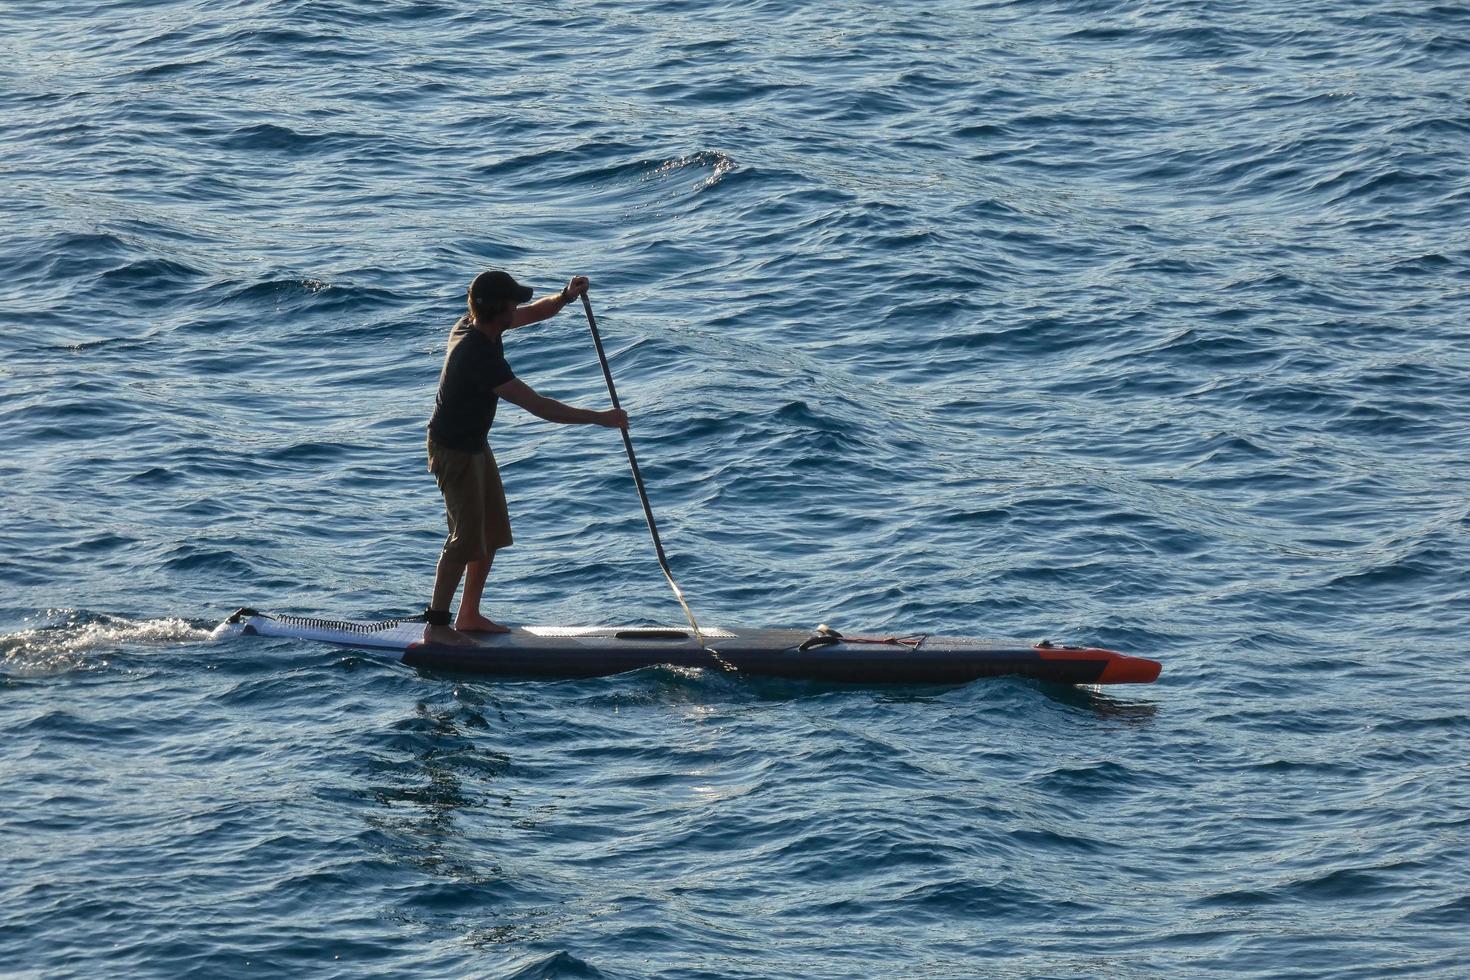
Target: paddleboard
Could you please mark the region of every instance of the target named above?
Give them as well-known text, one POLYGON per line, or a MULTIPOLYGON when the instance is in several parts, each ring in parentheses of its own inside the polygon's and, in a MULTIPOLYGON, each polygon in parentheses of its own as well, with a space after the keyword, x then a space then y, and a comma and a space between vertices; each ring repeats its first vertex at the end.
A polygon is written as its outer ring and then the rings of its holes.
POLYGON ((841 633, 824 626, 814 630, 727 628, 703 629, 703 643, 690 629, 675 627, 589 627, 519 626, 504 634, 469 634, 443 629, 430 632, 422 620, 355 622, 262 613, 242 608, 218 627, 215 634, 289 638, 392 653, 409 666, 480 674, 566 678, 602 676, 658 665, 723 670, 747 675, 859 683, 962 683, 986 677, 1012 675, 1068 684, 1150 683, 1160 675, 1161 663, 1099 648, 955 636, 841 633))

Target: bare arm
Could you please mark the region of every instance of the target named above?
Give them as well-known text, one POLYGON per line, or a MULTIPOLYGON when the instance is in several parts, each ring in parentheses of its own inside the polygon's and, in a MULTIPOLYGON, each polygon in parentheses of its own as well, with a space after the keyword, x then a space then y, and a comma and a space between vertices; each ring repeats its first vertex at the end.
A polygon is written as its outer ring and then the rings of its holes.
POLYGON ((513 329, 533 324, 548 319, 558 313, 568 302, 561 293, 542 297, 534 302, 516 308, 509 329, 513 329))
POLYGON ((628 425, 626 412, 619 409, 612 409, 604 411, 577 408, 539 394, 519 379, 512 379, 495 388, 495 393, 500 397, 545 420, 565 424, 596 424, 611 428, 624 428, 628 425))
POLYGON ((509 330, 546 320, 555 315, 568 304, 587 290, 589 283, 587 277, 577 276, 572 278, 560 293, 543 297, 529 304, 516 308, 509 330))

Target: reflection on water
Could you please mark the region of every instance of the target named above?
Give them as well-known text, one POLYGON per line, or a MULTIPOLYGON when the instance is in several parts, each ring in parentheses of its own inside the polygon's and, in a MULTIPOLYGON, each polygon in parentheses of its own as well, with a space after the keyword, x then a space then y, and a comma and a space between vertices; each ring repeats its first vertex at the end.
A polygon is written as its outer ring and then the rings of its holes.
POLYGON ((499 784, 510 763, 509 755, 477 744, 477 739, 489 726, 479 709, 456 698, 450 703, 436 706, 421 702, 415 706, 413 715, 393 725, 377 755, 377 776, 394 776, 392 783, 373 787, 372 794, 383 810, 366 818, 371 826, 384 834, 386 852, 424 872, 477 891, 501 880, 505 870, 482 848, 462 847, 460 823, 470 817, 508 812, 513 803, 499 784))
POLYGON ((1096 685, 1062 685, 1037 682, 1035 687, 1050 700, 1056 703, 1087 710, 1100 719, 1139 723, 1153 721, 1160 707, 1154 700, 1146 700, 1142 697, 1136 699, 1114 693, 1119 686, 1106 688, 1096 685))

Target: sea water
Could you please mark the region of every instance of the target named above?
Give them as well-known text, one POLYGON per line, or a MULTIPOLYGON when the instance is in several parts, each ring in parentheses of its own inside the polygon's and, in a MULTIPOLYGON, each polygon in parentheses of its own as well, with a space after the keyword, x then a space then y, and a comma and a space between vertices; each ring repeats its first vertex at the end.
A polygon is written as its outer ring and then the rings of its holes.
MULTIPOLYGON (((0 15, 0 968, 4 976, 1035 977, 1467 975, 1470 971, 1470 781, 1466 772, 1470 437, 1470 7, 1432 2, 668 2, 471 3, 466 0, 134 0, 76 5, 7 0, 0 15), (424 607, 445 525, 422 445, 445 341, 473 274, 501 266, 545 294, 586 274, 674 573, 705 624, 950 632, 1097 644, 1163 661, 1158 684, 1087 691, 1009 678, 943 688, 797 684, 670 668, 566 682, 436 676, 353 650, 208 635, 235 606, 356 620, 406 616, 424 607)), ((496 559, 485 610, 511 623, 680 623, 683 617, 659 571, 617 434, 548 424, 504 405, 493 430, 517 541, 496 559)), ((577 308, 506 338, 510 364, 537 391, 582 407, 608 402, 584 320, 577 308)))

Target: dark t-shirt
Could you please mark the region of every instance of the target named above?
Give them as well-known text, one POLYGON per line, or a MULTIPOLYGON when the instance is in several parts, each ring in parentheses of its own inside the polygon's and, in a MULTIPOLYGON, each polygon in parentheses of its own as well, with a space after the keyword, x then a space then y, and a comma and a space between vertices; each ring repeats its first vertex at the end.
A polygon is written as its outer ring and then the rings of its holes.
POLYGON ((501 338, 488 336, 474 327, 466 317, 462 317, 452 329, 441 375, 434 411, 428 425, 429 436, 437 443, 448 448, 471 452, 477 451, 486 445, 498 402, 494 389, 516 377, 504 356, 501 338))

